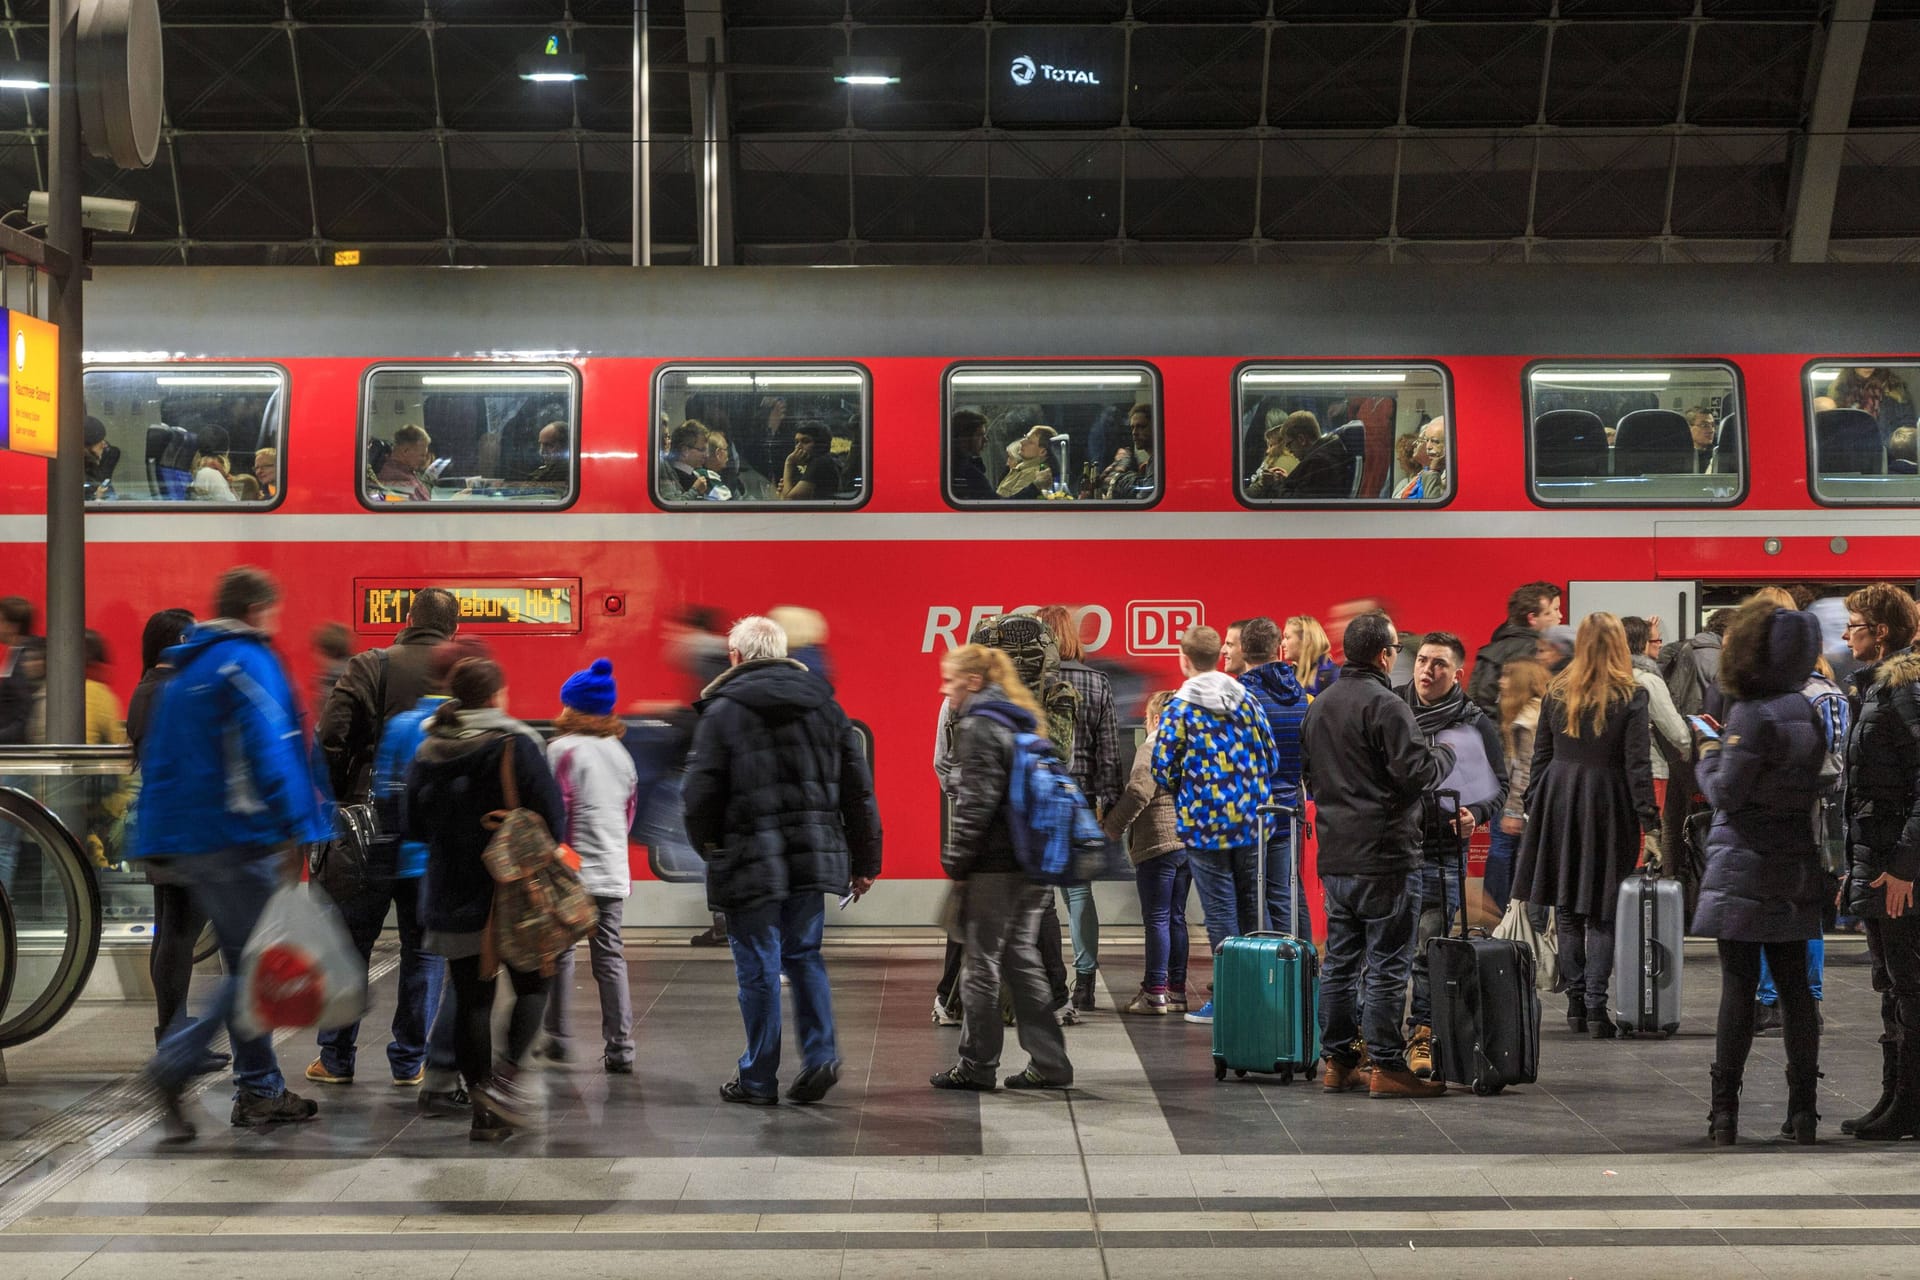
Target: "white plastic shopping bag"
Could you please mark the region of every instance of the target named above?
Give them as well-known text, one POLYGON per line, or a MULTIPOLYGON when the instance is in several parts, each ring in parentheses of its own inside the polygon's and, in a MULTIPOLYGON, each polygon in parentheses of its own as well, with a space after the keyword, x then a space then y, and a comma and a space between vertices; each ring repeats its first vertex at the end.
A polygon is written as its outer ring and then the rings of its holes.
POLYGON ((1514 898, 1491 935, 1495 938, 1525 943, 1534 952, 1536 963, 1536 988, 1544 992, 1551 992, 1558 987, 1558 949, 1554 923, 1550 915, 1547 930, 1536 930, 1527 912, 1527 904, 1514 898))
POLYGON ((367 971, 335 906, 319 887, 306 883, 282 887, 271 897, 241 955, 241 989, 235 1019, 242 1035, 259 1036, 283 1027, 339 1028, 361 1019, 367 1008, 367 971))

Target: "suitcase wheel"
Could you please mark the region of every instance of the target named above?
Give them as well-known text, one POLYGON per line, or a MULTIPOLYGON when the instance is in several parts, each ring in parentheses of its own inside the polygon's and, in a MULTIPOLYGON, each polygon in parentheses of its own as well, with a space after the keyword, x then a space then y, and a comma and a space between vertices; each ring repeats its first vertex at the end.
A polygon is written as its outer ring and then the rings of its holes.
POLYGON ((1319 1060, 1316 1058, 1309 1061, 1306 1065, 1303 1072, 1303 1079, 1310 1081, 1316 1079, 1318 1075, 1319 1060))
POLYGON ((1677 1033, 1678 1023, 1663 1026, 1661 1033, 1663 1039, 1672 1037, 1677 1033))
POLYGON ((1475 1096, 1485 1097, 1496 1096, 1502 1093, 1505 1086, 1488 1084, 1483 1082, 1475 1082, 1472 1087, 1475 1096))
POLYGON ((1213 1060, 1216 1081, 1224 1080, 1227 1069, 1224 1058, 1216 1055, 1213 1060))
POLYGON ((1237 1079, 1244 1079, 1248 1074, 1246 1070, 1242 1069, 1235 1069, 1235 1075, 1237 1079))
POLYGON ((1294 1078, 1294 1072, 1290 1069, 1284 1069, 1279 1074, 1279 1081, 1283 1084, 1291 1084, 1294 1078))

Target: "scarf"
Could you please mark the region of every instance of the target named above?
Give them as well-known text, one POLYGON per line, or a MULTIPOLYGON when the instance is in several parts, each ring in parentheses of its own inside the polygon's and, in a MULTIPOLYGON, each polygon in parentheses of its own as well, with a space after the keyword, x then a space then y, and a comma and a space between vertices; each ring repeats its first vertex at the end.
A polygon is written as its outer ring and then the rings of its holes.
POLYGON ((1012 497, 1031 486, 1039 486, 1043 476, 1050 471, 1050 459, 1044 455, 1036 459, 1022 459, 1010 469, 996 488, 996 493, 1002 497, 1012 497))
POLYGON ((431 736, 453 740, 469 739, 485 735, 500 733, 525 735, 544 749, 544 741, 536 731, 497 708, 489 706, 476 709, 464 709, 452 712, 450 720, 444 712, 438 712, 428 720, 428 732, 431 736))
POLYGON ((1435 734, 1457 722, 1462 716, 1466 699, 1464 688, 1457 682, 1451 691, 1434 704, 1427 704, 1421 701, 1416 693, 1409 701, 1421 732, 1430 738, 1435 734))

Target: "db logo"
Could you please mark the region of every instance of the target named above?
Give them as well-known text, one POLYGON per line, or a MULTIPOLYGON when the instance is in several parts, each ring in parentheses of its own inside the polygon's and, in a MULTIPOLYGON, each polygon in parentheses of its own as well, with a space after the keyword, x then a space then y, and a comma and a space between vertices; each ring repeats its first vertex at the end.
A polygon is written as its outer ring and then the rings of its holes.
POLYGON ((306 1027, 318 1021, 324 1002, 324 993, 313 956, 302 948, 277 944, 264 949, 257 958, 252 987, 253 1010, 256 1022, 265 1027, 306 1027))
POLYGON ((1182 634, 1190 627, 1204 624, 1204 607, 1199 601, 1132 601, 1126 605, 1127 635, 1127 650, 1131 654, 1144 656, 1177 653, 1182 634))

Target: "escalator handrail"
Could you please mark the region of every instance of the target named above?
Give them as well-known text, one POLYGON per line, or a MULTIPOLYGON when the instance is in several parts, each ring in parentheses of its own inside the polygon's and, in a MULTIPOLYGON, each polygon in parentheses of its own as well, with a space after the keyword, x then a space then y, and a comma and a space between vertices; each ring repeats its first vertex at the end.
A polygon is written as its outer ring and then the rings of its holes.
POLYGON ((130 744, 97 745, 0 745, 0 776, 106 776, 130 774, 135 766, 133 751, 130 744))
POLYGON ((4 884, 0 884, 0 1017, 3 1017, 10 1001, 18 966, 18 938, 17 925, 10 897, 4 884))
POLYGON ((0 1049, 15 1047, 45 1033, 62 1019, 85 990, 100 949, 104 916, 102 895, 97 872, 82 846, 63 821, 37 799, 12 787, 0 787, 0 820, 11 820, 52 856, 63 862, 67 873, 61 877, 69 899, 69 919, 65 945, 54 978, 30 1006, 12 1017, 5 1017, 5 1004, 0 1002, 0 1049))

